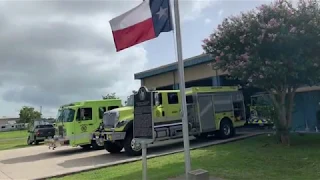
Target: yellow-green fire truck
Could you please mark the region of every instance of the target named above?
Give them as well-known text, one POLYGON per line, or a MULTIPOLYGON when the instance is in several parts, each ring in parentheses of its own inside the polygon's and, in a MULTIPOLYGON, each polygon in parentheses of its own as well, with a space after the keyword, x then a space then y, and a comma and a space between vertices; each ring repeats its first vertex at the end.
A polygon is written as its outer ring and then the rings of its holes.
MULTIPOLYGON (((194 87, 186 89, 187 108, 188 112, 189 130, 189 134, 199 138, 206 138, 210 135, 215 134, 222 138, 227 138, 232 137, 235 133, 235 128, 242 126, 246 123, 244 100, 242 92, 238 90, 238 87, 231 87, 194 87)), ((106 150, 111 153, 118 153, 124 148, 126 154, 132 156, 141 155, 141 148, 140 143, 136 142, 133 136, 133 132, 134 108, 133 103, 134 95, 129 98, 127 106, 111 110, 104 113, 103 121, 104 127, 100 127, 95 134, 96 138, 103 139, 106 150)), ((152 113, 154 124, 154 131, 155 137, 154 142, 172 139, 182 137, 181 105, 180 90, 157 90, 152 92, 153 104, 152 113)))
POLYGON ((54 138, 49 139, 45 140, 45 144, 47 144, 50 148, 54 149, 60 146, 71 146, 73 147, 80 146, 83 148, 92 148, 97 150, 99 149, 103 149, 103 141, 101 142, 92 139, 92 134, 102 123, 103 113, 110 110, 121 107, 122 105, 120 99, 104 99, 102 100, 93 100, 78 102, 73 103, 64 105, 59 108, 58 113, 57 119, 55 125, 55 134, 54 138))
POLYGON ((271 99, 269 97, 267 93, 258 93, 251 96, 250 112, 250 116, 248 119, 248 125, 271 126, 272 125, 273 125, 272 115, 273 111, 271 99))

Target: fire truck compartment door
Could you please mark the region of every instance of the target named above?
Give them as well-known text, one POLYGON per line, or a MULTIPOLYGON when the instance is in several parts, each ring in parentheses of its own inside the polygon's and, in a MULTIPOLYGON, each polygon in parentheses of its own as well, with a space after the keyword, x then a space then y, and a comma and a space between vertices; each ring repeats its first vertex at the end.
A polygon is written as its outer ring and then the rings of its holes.
POLYGON ((213 100, 213 95, 199 95, 198 98, 199 108, 198 115, 200 123, 200 128, 201 132, 206 132, 211 131, 216 129, 215 125, 213 100))

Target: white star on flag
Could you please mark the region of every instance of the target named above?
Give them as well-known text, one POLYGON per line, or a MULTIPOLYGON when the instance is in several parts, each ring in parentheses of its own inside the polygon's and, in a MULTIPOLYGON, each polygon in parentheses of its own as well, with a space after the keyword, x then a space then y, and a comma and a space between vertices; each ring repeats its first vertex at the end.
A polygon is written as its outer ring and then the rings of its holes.
POLYGON ((164 8, 160 7, 160 9, 156 14, 160 15, 159 16, 159 18, 160 20, 162 16, 167 16, 167 12, 168 8, 164 8))

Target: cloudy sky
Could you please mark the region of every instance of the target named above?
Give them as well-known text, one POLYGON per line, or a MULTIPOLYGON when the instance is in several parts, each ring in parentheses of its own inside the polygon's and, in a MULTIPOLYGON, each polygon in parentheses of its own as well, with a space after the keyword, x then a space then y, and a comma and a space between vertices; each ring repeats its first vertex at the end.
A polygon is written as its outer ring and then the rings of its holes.
MULTIPOLYGON (((173 33, 162 33, 158 38, 120 52, 116 53, 109 23, 110 19, 123 13, 139 4, 142 0, 29 0, 1 0, 0 6, 0 116, 17 117, 19 109, 25 105, 34 107, 38 109, 42 106, 44 117, 56 116, 56 109, 59 105, 75 101, 90 99, 100 99, 103 94, 115 92, 122 98, 126 97, 131 91, 139 87, 140 82, 134 80, 133 75, 138 72, 175 61, 175 55, 173 33)), ((246 1, 234 0, 180 0, 180 4, 182 23, 183 58, 195 56, 202 53, 201 40, 208 36, 224 18, 253 8, 265 2, 261 0, 250 0, 246 1)))

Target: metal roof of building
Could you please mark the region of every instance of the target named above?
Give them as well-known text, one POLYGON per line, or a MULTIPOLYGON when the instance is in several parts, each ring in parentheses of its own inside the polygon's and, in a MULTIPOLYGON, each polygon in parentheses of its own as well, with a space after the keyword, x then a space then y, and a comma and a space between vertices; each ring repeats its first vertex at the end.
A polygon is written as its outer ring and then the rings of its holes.
MULTIPOLYGON (((134 79, 142 79, 153 76, 169 72, 174 71, 178 69, 178 65, 177 62, 173 62, 175 63, 172 63, 155 68, 141 72, 134 74, 134 79)), ((212 61, 212 57, 211 57, 207 54, 204 54, 189 58, 184 60, 184 68, 189 67, 205 63, 212 61)))

